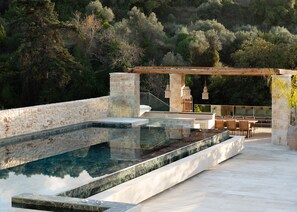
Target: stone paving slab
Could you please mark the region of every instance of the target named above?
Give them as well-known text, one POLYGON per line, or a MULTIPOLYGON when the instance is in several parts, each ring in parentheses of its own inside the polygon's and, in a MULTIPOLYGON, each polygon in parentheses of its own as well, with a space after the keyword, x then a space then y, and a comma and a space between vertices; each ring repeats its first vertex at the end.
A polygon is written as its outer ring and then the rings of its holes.
POLYGON ((133 127, 142 125, 150 123, 148 119, 132 118, 115 118, 109 117, 111 118, 105 118, 97 119, 96 122, 103 123, 116 123, 125 124, 129 124, 133 127))
POLYGON ((262 131, 258 128, 258 133, 246 141, 245 146, 245 150, 240 154, 231 159, 216 166, 211 169, 193 177, 186 181, 160 194, 141 203, 143 212, 152 211, 176 211, 181 212, 192 211, 213 212, 217 211, 240 212, 250 211, 263 212, 297 212, 297 152, 289 151, 287 147, 270 144, 270 132, 262 131))

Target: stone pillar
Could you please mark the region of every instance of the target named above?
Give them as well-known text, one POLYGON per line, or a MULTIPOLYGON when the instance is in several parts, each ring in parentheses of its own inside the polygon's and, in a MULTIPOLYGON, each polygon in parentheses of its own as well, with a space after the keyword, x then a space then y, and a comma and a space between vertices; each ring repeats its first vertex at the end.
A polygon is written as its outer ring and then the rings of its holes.
POLYGON ((110 73, 110 95, 111 99, 109 109, 109 117, 138 117, 140 110, 140 78, 139 74, 131 73, 110 73))
POLYGON ((290 122, 290 116, 291 108, 290 108, 288 100, 285 93, 286 93, 290 92, 291 88, 291 75, 275 75, 273 76, 272 77, 272 138, 271 140, 273 144, 283 145, 287 145, 287 135, 288 129, 290 122), (279 86, 277 86, 280 82, 282 85, 281 87, 285 86, 285 91, 283 88, 279 88, 279 86))
POLYGON ((182 112, 183 108, 182 89, 185 85, 185 75, 183 74, 170 74, 170 112, 182 112))

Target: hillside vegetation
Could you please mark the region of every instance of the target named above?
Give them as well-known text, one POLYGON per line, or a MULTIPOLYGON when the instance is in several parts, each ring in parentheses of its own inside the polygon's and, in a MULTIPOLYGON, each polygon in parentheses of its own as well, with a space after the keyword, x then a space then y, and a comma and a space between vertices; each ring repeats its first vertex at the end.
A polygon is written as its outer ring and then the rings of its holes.
MULTIPOLYGON (((0 0, 0 108, 8 108, 80 99, 108 95, 109 89, 109 73, 123 71, 124 68, 139 65, 164 65, 205 66, 264 67, 296 69, 297 63, 297 6, 295 0, 136 0, 94 0, 0 0)), ((266 79, 259 77, 206 77, 194 76, 188 78, 187 83, 191 88, 195 103, 207 103, 201 100, 202 88, 205 80, 209 86, 210 97, 209 104, 223 104, 268 105, 271 101, 266 79)), ((168 76, 152 76, 142 75, 142 90, 149 91, 162 98, 168 76)))

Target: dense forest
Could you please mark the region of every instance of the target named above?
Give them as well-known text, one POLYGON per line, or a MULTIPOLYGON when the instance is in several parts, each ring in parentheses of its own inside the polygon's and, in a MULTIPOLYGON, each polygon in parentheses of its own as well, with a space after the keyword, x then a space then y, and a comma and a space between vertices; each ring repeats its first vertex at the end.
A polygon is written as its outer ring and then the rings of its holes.
MULTIPOLYGON (((266 67, 295 69, 297 65, 297 6, 295 0, 119 0, 15 0, 0 0, 0 108, 9 108, 80 99, 108 95, 109 89, 109 73, 122 71, 127 67, 139 65, 160 65, 257 67, 266 67)), ((206 103, 201 100, 202 88, 205 80, 209 87, 210 99, 207 103, 222 104, 267 105, 271 102, 267 79, 260 77, 222 77, 216 76, 208 77, 194 76, 188 78, 187 83, 191 88, 195 103, 206 103)), ((168 76, 152 75, 141 77, 141 87, 143 91, 149 91, 162 99, 168 76)))

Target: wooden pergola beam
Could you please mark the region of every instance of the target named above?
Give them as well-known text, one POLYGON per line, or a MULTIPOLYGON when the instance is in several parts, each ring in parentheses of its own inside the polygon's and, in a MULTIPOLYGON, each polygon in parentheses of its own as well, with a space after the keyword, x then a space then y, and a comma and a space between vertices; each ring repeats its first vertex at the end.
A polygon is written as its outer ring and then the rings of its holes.
POLYGON ((281 75, 285 74, 296 75, 297 71, 293 70, 282 69, 262 68, 241 68, 219 67, 221 68, 215 67, 189 67, 185 66, 181 67, 165 66, 135 66, 137 67, 127 69, 127 72, 133 73, 146 74, 177 74, 200 75, 212 75, 235 76, 262 76, 281 75))

